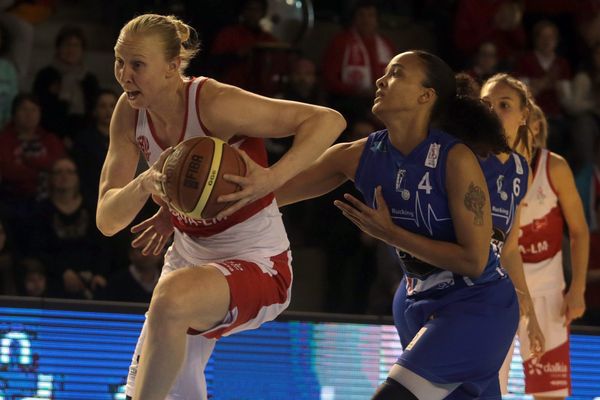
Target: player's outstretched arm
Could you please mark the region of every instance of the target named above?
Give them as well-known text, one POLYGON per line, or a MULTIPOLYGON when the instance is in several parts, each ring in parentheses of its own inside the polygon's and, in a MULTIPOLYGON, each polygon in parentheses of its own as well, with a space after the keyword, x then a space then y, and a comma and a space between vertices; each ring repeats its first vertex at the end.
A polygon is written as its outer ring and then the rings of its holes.
POLYGON ((240 185, 243 189, 233 194, 221 197, 220 201, 237 201, 219 216, 223 217, 229 215, 245 205, 275 190, 311 164, 330 146, 341 133, 346 125, 344 118, 333 109, 302 103, 268 98, 211 80, 206 83, 204 88, 206 101, 199 106, 200 115, 207 128, 220 138, 226 141, 237 135, 266 138, 274 138, 295 135, 294 142, 291 148, 277 163, 267 168, 254 169, 253 173, 240 177, 225 176, 227 179, 240 185))
MULTIPOLYGON (((123 229, 133 220, 151 194, 162 196, 160 181, 164 178, 162 173, 155 168, 151 168, 136 177, 135 176, 139 158, 139 151, 134 139, 135 119, 135 112, 127 103, 124 93, 117 103, 111 122, 109 149, 101 173, 98 204, 96 218, 97 227, 104 235, 111 236, 123 229)), ((157 164, 161 164, 170 150, 164 152, 157 164)))
POLYGON ((367 139, 367 138, 348 143, 340 143, 333 146, 328 149, 309 167, 301 172, 275 191, 275 195, 279 206, 283 206, 323 195, 335 189, 348 180, 354 180, 355 173, 363 150, 367 139))

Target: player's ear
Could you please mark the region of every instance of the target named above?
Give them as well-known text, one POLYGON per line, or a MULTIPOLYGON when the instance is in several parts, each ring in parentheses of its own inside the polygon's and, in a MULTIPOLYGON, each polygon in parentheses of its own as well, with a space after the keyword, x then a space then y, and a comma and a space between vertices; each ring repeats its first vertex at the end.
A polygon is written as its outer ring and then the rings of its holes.
POLYGON ((432 88, 423 88, 422 92, 419 96, 417 100, 419 104, 424 104, 429 102, 433 100, 435 96, 435 90, 432 88))
POLYGON ((179 73, 179 69, 181 64, 181 57, 177 57, 173 58, 168 64, 167 77, 169 78, 179 73))

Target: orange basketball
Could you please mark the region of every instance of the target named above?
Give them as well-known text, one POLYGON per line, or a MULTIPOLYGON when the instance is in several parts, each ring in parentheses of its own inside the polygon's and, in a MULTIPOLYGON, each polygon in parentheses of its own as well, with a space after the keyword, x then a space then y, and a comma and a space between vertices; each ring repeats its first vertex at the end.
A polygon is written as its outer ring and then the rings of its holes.
POLYGON ((231 203, 217 203, 218 196, 232 193, 241 189, 237 184, 229 182, 223 179, 223 174, 245 176, 246 172, 245 163, 238 152, 222 140, 211 137, 195 137, 184 141, 177 145, 164 163, 162 171, 166 176, 166 180, 163 184, 163 192, 171 199, 171 204, 176 210, 193 219, 208 219, 213 218, 222 210, 231 205, 231 203))

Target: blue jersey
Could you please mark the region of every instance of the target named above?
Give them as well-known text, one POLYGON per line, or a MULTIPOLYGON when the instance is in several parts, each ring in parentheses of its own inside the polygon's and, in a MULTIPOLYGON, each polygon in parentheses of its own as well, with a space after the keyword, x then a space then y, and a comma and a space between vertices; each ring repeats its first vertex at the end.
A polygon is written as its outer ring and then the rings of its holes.
POLYGON ((492 209, 493 234, 492 239, 492 245, 496 253, 500 255, 504 243, 513 226, 515 217, 516 209, 524 197, 527 191, 529 170, 526 159, 522 156, 516 153, 511 153, 508 159, 503 163, 495 156, 490 156, 479 161, 485 176, 489 192, 492 209))
MULTIPOLYGON (((391 213, 394 223, 402 228, 438 241, 457 242, 448 204, 446 185, 446 162, 449 150, 459 141, 443 131, 431 129, 425 140, 418 145, 410 154, 404 155, 391 145, 387 130, 378 131, 371 134, 366 142, 355 177, 355 185, 362 194, 367 204, 375 208, 374 191, 377 186, 381 186, 383 195, 391 213)), ((405 252, 396 250, 401 265, 407 278, 407 291, 409 296, 417 295, 425 297, 436 292, 489 282, 503 277, 497 256, 490 245, 490 252, 483 274, 475 280, 431 265, 405 252)))

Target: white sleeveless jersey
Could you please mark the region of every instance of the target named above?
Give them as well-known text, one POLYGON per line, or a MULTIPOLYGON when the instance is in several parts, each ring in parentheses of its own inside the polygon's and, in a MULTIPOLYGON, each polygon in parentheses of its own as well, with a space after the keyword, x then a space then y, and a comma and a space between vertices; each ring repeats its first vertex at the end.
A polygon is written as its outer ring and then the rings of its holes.
POLYGON ((534 295, 539 292, 562 290, 565 286, 562 263, 562 246, 564 221, 556 192, 552 184, 549 173, 549 166, 550 152, 545 149, 541 149, 534 168, 534 177, 531 185, 523 201, 521 210, 519 246, 523 261, 527 284, 534 295))
MULTIPOLYGON (((241 255, 249 250, 266 255, 278 254, 288 249, 289 244, 278 207, 272 193, 248 205, 224 220, 195 220, 179 213, 175 209, 171 210, 173 224, 179 232, 176 236, 176 242, 181 252, 192 251, 199 248, 195 244, 206 242, 209 246, 211 259, 227 258, 241 255)), ((201 77, 186 81, 186 108, 184 125, 177 143, 192 137, 212 135, 202 122, 198 110, 201 105, 201 89, 207 78, 201 77)), ((136 128, 135 133, 137 145, 150 166, 157 161, 160 155, 167 147, 159 139, 147 109, 140 109, 136 114, 136 128)), ((228 143, 234 147, 244 150, 254 161, 263 166, 267 166, 267 155, 262 138, 234 137, 228 143)))

